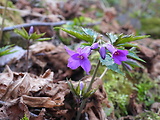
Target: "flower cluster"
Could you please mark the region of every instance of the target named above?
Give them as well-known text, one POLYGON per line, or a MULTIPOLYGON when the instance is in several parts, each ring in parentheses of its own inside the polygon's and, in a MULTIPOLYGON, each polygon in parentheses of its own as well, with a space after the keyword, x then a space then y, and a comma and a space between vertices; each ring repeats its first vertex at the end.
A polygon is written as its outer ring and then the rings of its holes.
POLYGON ((93 46, 87 46, 83 48, 79 48, 75 51, 77 52, 71 50, 66 47, 65 48, 67 52, 70 56, 70 58, 68 60, 68 64, 67 66, 72 69, 75 69, 79 67, 80 65, 84 70, 84 72, 85 70, 88 75, 91 68, 91 64, 88 58, 91 53, 91 51, 96 49, 97 50, 98 48, 101 57, 102 59, 106 59, 106 54, 108 54, 110 53, 112 58, 116 64, 120 65, 123 62, 121 61, 126 61, 127 59, 128 51, 126 50, 122 50, 115 48, 113 45, 109 44, 105 45, 107 46, 102 46, 100 47, 98 43, 94 43, 94 44, 91 45, 93 46), (110 52, 108 53, 107 53, 107 49, 110 52))

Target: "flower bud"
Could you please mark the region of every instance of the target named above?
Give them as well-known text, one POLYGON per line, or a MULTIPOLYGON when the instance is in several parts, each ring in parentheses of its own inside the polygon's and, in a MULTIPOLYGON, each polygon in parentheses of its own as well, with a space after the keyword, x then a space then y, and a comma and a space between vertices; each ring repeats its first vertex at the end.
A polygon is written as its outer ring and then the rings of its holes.
POLYGON ((80 90, 82 91, 84 87, 84 84, 81 80, 80 82, 80 90))
POLYGON ((91 50, 99 48, 98 47, 98 43, 93 43, 91 47, 91 50))
POLYGON ((29 30, 29 35, 31 35, 34 31, 34 29, 32 25, 29 30))
POLYGON ((100 55, 102 59, 105 59, 106 57, 106 51, 105 47, 101 47, 99 50, 100 55))

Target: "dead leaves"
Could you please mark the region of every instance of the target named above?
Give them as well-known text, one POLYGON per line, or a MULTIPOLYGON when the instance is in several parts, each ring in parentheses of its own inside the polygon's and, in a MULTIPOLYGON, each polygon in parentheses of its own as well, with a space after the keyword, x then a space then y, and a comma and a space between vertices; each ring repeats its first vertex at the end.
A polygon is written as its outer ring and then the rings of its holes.
MULTIPOLYGON (((49 70, 48 70, 42 75, 38 76, 28 73, 22 73, 12 72, 7 66, 8 72, 4 73, 0 73, 0 101, 1 106, 0 109, 0 118, 3 119, 18 120, 22 118, 25 114, 31 120, 40 120, 45 118, 49 119, 50 118, 56 119, 61 118, 68 120, 72 120, 75 116, 76 108, 76 101, 74 97, 72 95, 69 89, 67 82, 63 81, 59 81, 55 83, 53 81, 53 74, 54 73, 49 70), (38 110, 40 112, 35 112, 38 110)), ((83 112, 87 114, 91 119, 95 116, 97 120, 105 118, 105 115, 103 110, 101 106, 101 103, 105 103, 107 105, 108 103, 106 94, 102 85, 103 84, 101 80, 97 78, 94 83, 93 85, 93 89, 98 88, 98 89, 95 93, 89 100, 83 112)), ((88 84, 90 80, 90 78, 85 78, 84 81, 88 84)), ((72 84, 77 84, 77 82, 76 82, 72 84)))
POLYGON ((40 90, 43 86, 47 84, 51 81, 52 81, 53 75, 52 77, 51 79, 49 75, 47 77, 45 76, 47 73, 54 75, 53 74, 52 72, 46 71, 46 73, 44 74, 45 78, 42 76, 38 77, 32 74, 26 73, 20 73, 12 72, 9 68, 9 67, 7 68, 9 72, 7 73, 0 73, 0 90, 1 92, 0 97, 1 95, 0 99, 4 101, 8 101, 9 100, 14 99, 23 95, 28 95, 28 94, 36 92, 40 90))

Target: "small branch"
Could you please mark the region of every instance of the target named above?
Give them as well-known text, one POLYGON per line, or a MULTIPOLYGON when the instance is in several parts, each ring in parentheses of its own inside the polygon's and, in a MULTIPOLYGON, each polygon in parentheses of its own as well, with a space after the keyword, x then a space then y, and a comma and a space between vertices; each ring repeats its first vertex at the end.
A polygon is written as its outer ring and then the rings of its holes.
POLYGON ((69 21, 61 21, 59 22, 53 22, 55 23, 51 22, 41 22, 29 23, 17 25, 10 27, 5 27, 3 30, 3 32, 9 31, 13 31, 12 30, 24 27, 24 28, 32 26, 54 26, 52 27, 57 26, 59 26, 67 23, 69 21))
MULTIPOLYGON (((12 30, 24 27, 24 28, 32 26, 53 26, 53 27, 62 25, 67 23, 71 21, 61 21, 59 22, 39 22, 31 23, 21 24, 9 27, 7 27, 3 28, 3 32, 12 31, 12 30)), ((100 20, 99 22, 93 23, 84 24, 87 26, 92 26, 100 24, 100 20)))
POLYGON ((106 67, 105 69, 99 78, 102 79, 104 76, 108 69, 106 67))

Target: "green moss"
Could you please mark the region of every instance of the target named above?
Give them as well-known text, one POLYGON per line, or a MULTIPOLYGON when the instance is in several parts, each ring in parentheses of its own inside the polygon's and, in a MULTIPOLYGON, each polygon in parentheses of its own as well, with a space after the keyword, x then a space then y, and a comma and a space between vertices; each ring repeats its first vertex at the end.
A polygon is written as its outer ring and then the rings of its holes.
POLYGON ((146 111, 148 112, 141 113, 141 114, 136 116, 135 119, 136 120, 160 120, 160 116, 158 114, 151 111, 146 111))
MULTIPOLYGON (((6 12, 4 25, 7 26, 13 26, 14 25, 23 23, 23 21, 20 15, 17 11, 9 10, 6 11, 6 12)), ((16 8, 11 1, 8 1, 8 3, 7 7, 15 9, 16 8)), ((0 14, 1 12, 0 19, 0 24, 2 21, 2 14, 4 10, 5 9, 0 9, 0 14)), ((6 0, 1 0, 0 3, 1 6, 5 6, 6 0)))

